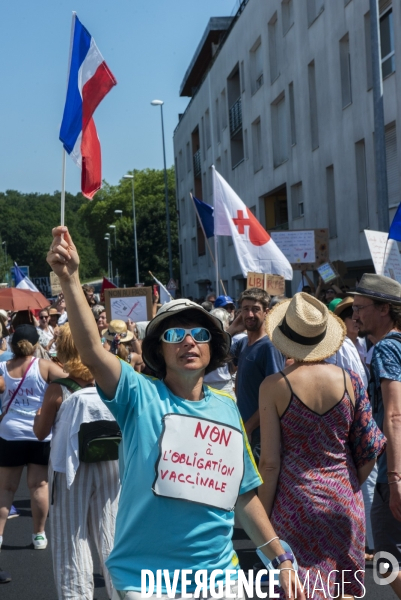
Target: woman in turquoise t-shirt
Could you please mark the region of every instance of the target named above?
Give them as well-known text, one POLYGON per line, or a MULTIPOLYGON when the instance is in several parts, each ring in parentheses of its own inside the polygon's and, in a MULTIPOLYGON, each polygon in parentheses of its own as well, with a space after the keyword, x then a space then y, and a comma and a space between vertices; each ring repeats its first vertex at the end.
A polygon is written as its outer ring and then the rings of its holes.
MULTIPOLYGON (((151 578, 159 569, 173 582, 175 570, 192 572, 179 577, 176 588, 177 594, 194 591, 202 570, 206 575, 208 589, 215 586, 211 572, 219 569, 217 579, 223 582, 228 571, 232 580, 238 577, 238 560, 231 541, 235 514, 252 540, 270 560, 275 559, 286 598, 306 598, 293 576, 293 555, 284 551, 255 492, 262 481, 253 460, 236 405, 231 396, 203 385, 204 374, 225 364, 230 345, 230 337, 224 330, 220 321, 190 300, 175 300, 163 306, 148 326, 142 349, 144 361, 158 376, 153 378, 139 374, 102 348, 95 322, 81 288, 78 273, 79 257, 66 226, 53 229, 53 240, 47 260, 60 279, 67 305, 70 325, 74 341, 82 360, 94 374, 100 394, 122 429, 124 468, 114 547, 107 563, 115 589, 113 599, 124 598, 128 600, 140 598, 141 578, 146 570, 151 578)), ((166 595, 168 587, 164 575, 161 582, 161 592, 166 595)))

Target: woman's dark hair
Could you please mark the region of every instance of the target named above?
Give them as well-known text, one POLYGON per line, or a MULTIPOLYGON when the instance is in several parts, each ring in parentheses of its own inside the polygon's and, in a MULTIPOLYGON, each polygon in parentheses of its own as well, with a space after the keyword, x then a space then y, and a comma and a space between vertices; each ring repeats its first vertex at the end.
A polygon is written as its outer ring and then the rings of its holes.
POLYGON ((352 319, 353 315, 354 314, 351 306, 349 306, 341 312, 338 316, 345 322, 345 319, 350 318, 352 319))
POLYGON ((187 328, 191 325, 199 326, 207 328, 211 334, 211 341, 209 342, 211 354, 210 364, 206 367, 205 374, 225 365, 229 360, 226 350, 227 344, 224 331, 207 316, 202 314, 199 310, 193 309, 189 309, 185 311, 162 320, 156 328, 150 335, 146 335, 142 343, 143 354, 152 356, 152 363, 158 367, 155 373, 158 378, 164 378, 166 374, 166 367, 161 347, 161 343, 160 337, 165 330, 174 327, 182 327, 187 328))
POLYGON ((4 338, 8 336, 9 334, 8 330, 6 326, 6 322, 7 322, 4 316, 0 314, 0 338, 4 338))

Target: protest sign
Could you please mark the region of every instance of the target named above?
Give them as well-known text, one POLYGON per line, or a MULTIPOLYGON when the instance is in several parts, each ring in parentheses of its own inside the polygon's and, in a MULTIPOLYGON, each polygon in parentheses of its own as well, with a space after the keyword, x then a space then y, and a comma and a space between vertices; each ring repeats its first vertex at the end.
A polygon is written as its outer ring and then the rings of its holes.
POLYGON ((247 277, 247 289, 250 288, 256 287, 257 288, 264 289, 264 274, 257 273, 253 272, 248 272, 247 277))
POLYGON ((206 419, 180 414, 168 414, 163 418, 164 426, 162 435, 159 441, 160 453, 155 467, 156 477, 152 489, 156 495, 199 503, 228 511, 232 511, 237 500, 244 471, 243 448, 243 436, 240 430, 228 425, 206 419))
POLYGON ((152 317, 152 287, 141 287, 139 288, 123 288, 105 289, 104 292, 106 313, 108 322, 114 319, 119 319, 126 322, 129 319, 134 322, 141 321, 149 321, 152 317))
POLYGON ((389 277, 401 283, 401 258, 396 240, 388 239, 388 233, 379 231, 365 230, 365 234, 376 273, 382 275, 389 277))
POLYGON ((247 276, 247 289, 249 288, 256 287, 264 290, 272 296, 285 294, 285 280, 283 276, 279 275, 264 274, 249 272, 247 276))
POLYGON ((52 271, 51 273, 50 271, 50 278, 51 296, 55 296, 59 295, 62 291, 59 277, 52 271))
POLYGON ((322 278, 324 283, 327 283, 337 278, 338 276, 333 267, 330 263, 324 263, 324 264, 316 268, 322 278))
POLYGON ((294 270, 313 270, 322 264, 329 261, 329 246, 328 229, 316 229, 312 230, 297 230, 275 231, 269 232, 274 241, 289 261, 294 270))
POLYGON ((32 277, 31 281, 45 297, 50 298, 52 295, 50 283, 50 278, 48 277, 32 277))

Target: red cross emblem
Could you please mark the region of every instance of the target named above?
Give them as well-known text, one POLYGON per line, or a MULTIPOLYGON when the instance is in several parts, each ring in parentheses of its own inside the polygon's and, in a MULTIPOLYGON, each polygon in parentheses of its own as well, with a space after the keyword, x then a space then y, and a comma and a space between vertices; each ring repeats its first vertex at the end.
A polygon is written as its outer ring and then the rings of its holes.
POLYGON ((245 227, 248 226, 249 228, 249 239, 253 245, 257 246, 261 246, 266 244, 270 240, 270 236, 249 209, 246 208, 247 216, 244 217, 244 214, 243 210, 237 210, 237 217, 232 219, 234 223, 238 230, 239 235, 245 234, 245 227))

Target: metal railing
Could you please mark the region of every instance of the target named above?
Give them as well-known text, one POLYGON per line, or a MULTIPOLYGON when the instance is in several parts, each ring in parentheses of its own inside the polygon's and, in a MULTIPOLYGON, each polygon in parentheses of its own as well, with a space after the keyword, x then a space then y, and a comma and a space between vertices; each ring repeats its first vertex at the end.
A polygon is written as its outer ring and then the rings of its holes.
POLYGON ((200 149, 194 153, 193 158, 194 176, 196 177, 200 177, 201 173, 201 153, 200 149))
POLYGON ((239 97, 229 109, 229 113, 230 133, 231 137, 235 136, 239 132, 242 127, 242 112, 241 97, 239 97))

